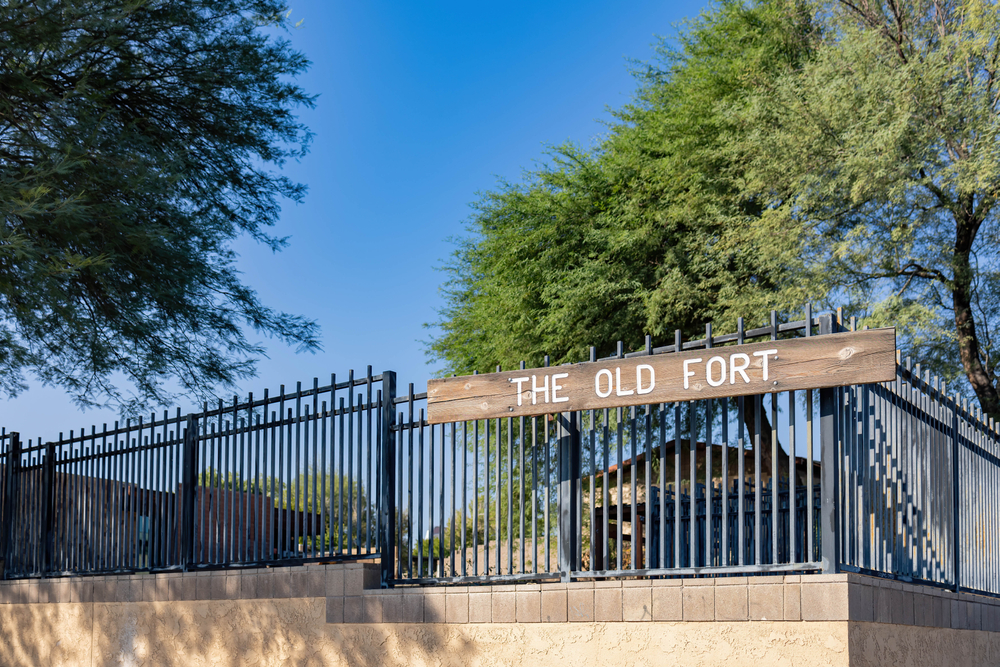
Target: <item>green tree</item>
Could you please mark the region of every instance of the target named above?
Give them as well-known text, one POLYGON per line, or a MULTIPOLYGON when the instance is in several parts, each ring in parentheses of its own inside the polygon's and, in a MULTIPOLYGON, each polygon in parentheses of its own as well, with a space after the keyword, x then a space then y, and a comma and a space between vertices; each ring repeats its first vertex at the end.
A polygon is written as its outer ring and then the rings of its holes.
POLYGON ((981 0, 962 0, 856 3, 845 0, 818 4, 812 8, 818 28, 813 34, 813 56, 798 69, 759 83, 756 94, 731 107, 731 118, 744 129, 731 154, 748 165, 745 196, 759 200, 766 210, 761 225, 746 230, 748 240, 789 234, 803 239, 802 276, 824 275, 833 291, 849 298, 867 323, 899 325, 907 342, 947 377, 965 377, 984 411, 1000 419, 998 384, 1000 308, 1000 230, 997 207, 1000 190, 1000 122, 997 72, 1000 64, 1000 7, 981 0))
POLYGON ((661 43, 659 64, 636 70, 640 86, 634 102, 618 112, 606 139, 589 152, 570 145, 552 150, 552 162, 527 175, 521 183, 505 183, 476 202, 467 235, 446 266, 445 306, 429 353, 445 362, 445 373, 465 373, 515 367, 520 360, 539 366, 547 353, 555 363, 586 360, 590 344, 602 355, 612 352, 618 339, 629 349, 642 348, 644 333, 672 343, 675 328, 690 336, 701 336, 706 322, 734 328, 738 316, 757 316, 771 308, 798 313, 804 301, 824 295, 818 283, 790 279, 800 259, 797 236, 759 237, 744 243, 729 242, 733 235, 760 222, 761 204, 742 196, 742 166, 725 148, 742 125, 727 111, 765 81, 795 68, 810 51, 811 16, 799 6, 778 0, 750 5, 731 1, 687 24, 674 47, 661 43))
POLYGON ((309 64, 280 34, 288 18, 282 2, 275 0, 13 0, 0 6, 0 315, 0 393, 14 395, 25 388, 26 374, 69 391, 80 405, 164 403, 171 397, 163 382, 171 377, 185 394, 205 395, 250 374, 263 347, 247 339, 245 326, 310 351, 318 347, 316 327, 311 321, 269 309, 239 279, 231 242, 243 233, 277 250, 285 240, 269 235, 283 197, 298 202, 305 190, 276 171, 285 160, 302 156, 311 137, 293 111, 314 101, 293 81, 309 64), (120 390, 123 379, 133 390, 120 390))

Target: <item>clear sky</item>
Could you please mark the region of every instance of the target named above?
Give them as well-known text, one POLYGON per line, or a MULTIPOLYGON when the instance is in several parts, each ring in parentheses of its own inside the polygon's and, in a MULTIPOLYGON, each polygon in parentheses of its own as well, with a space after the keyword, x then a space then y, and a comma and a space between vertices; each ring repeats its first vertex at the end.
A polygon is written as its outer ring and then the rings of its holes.
MULTIPOLYGON (((570 141, 589 146, 601 137, 609 109, 625 105, 634 89, 627 59, 651 60, 658 35, 673 36, 677 23, 700 12, 707 2, 577 0, 573 2, 332 2, 328 0, 291 0, 292 20, 305 19, 289 38, 314 63, 300 84, 318 97, 316 108, 300 115, 316 135, 309 156, 287 167, 286 174, 310 187, 303 205, 286 205, 275 234, 290 237, 290 247, 276 255, 246 240, 237 244, 245 279, 270 306, 316 319, 322 329, 323 352, 299 355, 275 341, 268 344, 270 358, 258 364, 258 377, 244 382, 240 393, 286 387, 354 369, 397 370, 400 383, 414 382, 420 392, 433 372, 422 343, 433 334, 423 326, 435 320, 442 303, 439 288, 445 275, 436 269, 454 248, 448 239, 462 233, 477 193, 495 187, 499 178, 514 180, 544 157, 545 146, 570 141)), ((34 385, 22 397, 3 403, 0 425, 30 438, 54 439, 60 432, 115 420, 111 411, 81 412, 61 390, 34 385)), ((197 406, 182 401, 185 413, 197 406)))

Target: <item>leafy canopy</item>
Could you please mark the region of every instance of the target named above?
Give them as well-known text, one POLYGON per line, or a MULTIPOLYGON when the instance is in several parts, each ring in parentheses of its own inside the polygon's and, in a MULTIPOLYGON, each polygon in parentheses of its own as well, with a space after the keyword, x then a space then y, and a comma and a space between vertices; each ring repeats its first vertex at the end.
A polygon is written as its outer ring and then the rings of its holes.
POLYGON ((276 250, 285 242, 267 232, 278 216, 281 198, 300 201, 305 189, 274 171, 288 159, 302 156, 311 137, 293 111, 314 101, 293 82, 309 63, 279 35, 287 17, 282 2, 272 0, 13 0, 0 5, 0 320, 0 392, 13 396, 25 388, 27 374, 70 391, 80 405, 164 403, 171 397, 163 382, 171 377, 186 395, 207 396, 214 387, 249 375, 263 347, 247 338, 246 327, 311 351, 319 346, 313 322, 267 308, 239 278, 230 241, 245 233, 276 250), (118 387, 123 381, 135 389, 128 395, 118 387))
POLYGON ((816 283, 791 279, 799 263, 799 238, 785 235, 749 238, 742 229, 760 223, 761 204, 742 195, 742 166, 726 153, 732 134, 743 130, 727 111, 763 81, 795 68, 809 52, 810 17, 799 6, 778 1, 749 6, 729 1, 686 25, 675 46, 661 42, 659 63, 635 71, 640 85, 633 103, 616 112, 606 139, 590 151, 569 145, 553 149, 551 163, 482 195, 446 269, 445 305, 429 353, 446 362, 445 373, 466 373, 513 367, 522 360, 535 365, 548 353, 556 363, 586 359, 590 344, 606 355, 620 339, 631 349, 641 348, 646 333, 672 342, 675 328, 690 336, 702 333, 706 322, 733 329, 739 316, 757 317, 771 308, 797 312, 806 300, 824 295, 816 283))
POLYGON ((660 62, 639 72, 641 86, 633 104, 618 112, 606 139, 589 152, 569 145, 553 150, 552 163, 483 195, 447 269, 446 304, 430 354, 446 361, 445 372, 461 373, 536 362, 548 351, 556 362, 582 360, 590 343, 607 355, 617 338, 633 349, 641 347, 644 332, 669 341, 673 328, 696 337, 706 321, 731 330, 737 316, 755 317, 772 308, 791 314, 807 299, 821 305, 846 302, 866 325, 896 325, 903 343, 945 378, 963 378, 985 411, 1000 420, 1000 230, 997 201, 1000 191, 1000 7, 984 0, 917 0, 907 3, 842 0, 723 2, 681 28, 675 49, 663 43, 660 62))
POLYGON ((829 277, 830 289, 849 299, 867 324, 900 326, 906 343, 947 378, 964 377, 985 411, 1000 419, 1000 396, 997 389, 1000 364, 1000 229, 997 206, 1000 189, 1000 82, 996 79, 1000 62, 1000 6, 980 0, 918 0, 902 3, 844 1, 815 4, 813 11, 821 28, 814 33, 814 55, 799 68, 761 82, 743 107, 733 106, 730 118, 743 130, 731 147, 733 158, 747 163, 745 196, 758 198, 765 207, 762 225, 751 230, 753 237, 771 237, 773 228, 802 238, 804 272, 829 277))

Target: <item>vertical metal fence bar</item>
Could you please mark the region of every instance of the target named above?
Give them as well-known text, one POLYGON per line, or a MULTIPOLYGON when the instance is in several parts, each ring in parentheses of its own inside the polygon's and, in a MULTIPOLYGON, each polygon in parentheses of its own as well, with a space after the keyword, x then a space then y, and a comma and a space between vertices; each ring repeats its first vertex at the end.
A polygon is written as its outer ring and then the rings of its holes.
MULTIPOLYGON (((429 552, 428 561, 428 575, 432 577, 435 573, 434 539, 435 527, 435 473, 436 469, 435 464, 435 428, 432 424, 429 428, 429 460, 428 464, 429 474, 428 504, 429 514, 429 533, 428 548, 429 552)), ((424 535, 423 530, 420 535, 424 535)))
POLYGON ((753 533, 754 565, 762 565, 763 534, 762 517, 762 451, 761 435, 762 429, 762 400, 760 395, 755 395, 752 399, 754 419, 753 442, 754 464, 754 529, 753 533))
MULTIPOLYGON (((506 419, 507 433, 506 460, 507 486, 506 501, 507 506, 506 515, 506 534, 507 546, 506 550, 507 564, 507 574, 513 574, 513 534, 513 485, 514 481, 513 472, 513 445, 514 441, 513 426, 513 419, 506 419)), ((498 445, 502 442, 498 432, 498 445)), ((498 542, 498 559, 499 557, 499 540, 498 542)), ((500 515, 498 511, 498 520, 500 515)))
POLYGON ((396 541, 395 510, 398 499, 394 493, 396 486, 395 475, 402 472, 395 466, 396 458, 395 447, 397 442, 394 433, 395 423, 396 373, 392 371, 382 371, 382 388, 380 406, 382 456, 380 462, 381 486, 380 491, 382 495, 380 524, 381 528, 379 550, 381 554, 381 579, 382 587, 390 587, 396 562, 396 541))
POLYGON ((651 489, 652 473, 652 406, 648 405, 644 409, 645 431, 645 468, 644 472, 645 484, 645 512, 642 518, 644 527, 643 534, 645 541, 643 548, 644 558, 640 564, 641 568, 649 569, 654 559, 654 554, 652 550, 652 538, 654 529, 652 509, 654 500, 651 489))
POLYGON ((952 556, 954 591, 959 593, 961 586, 961 567, 960 562, 961 526, 960 498, 959 483, 959 456, 960 450, 959 437, 959 410, 958 395, 956 395, 952 417, 951 441, 952 455, 952 501, 953 515, 952 556))
MULTIPOLYGON (((480 463, 479 459, 480 427, 480 420, 473 421, 473 460, 474 464, 473 477, 473 523, 472 538, 473 564, 472 571, 473 575, 479 575, 479 543, 478 539, 480 522, 479 501, 480 494, 479 493, 480 484, 479 477, 480 463)), ((536 562, 537 560, 537 549, 536 551, 536 562)))
MULTIPOLYGON (((461 514, 457 508, 457 459, 457 423, 452 423, 450 430, 451 436, 450 441, 451 445, 450 462, 451 466, 450 485, 451 492, 450 515, 450 541, 449 560, 450 576, 457 576, 455 557, 456 551, 456 520, 461 514)), ((522 571, 523 569, 523 481, 522 483, 522 571)), ((522 456, 523 460, 523 417, 522 419, 522 456)))
MULTIPOLYGON (((820 394, 821 476, 821 491, 822 495, 821 508, 821 543, 823 568, 826 573, 836 573, 839 569, 839 534, 837 506, 839 501, 837 448, 837 428, 838 394, 836 389, 821 389, 820 394)), ((820 335, 834 333, 833 318, 828 315, 820 318, 820 335)))
POLYGON ((624 416, 622 408, 616 408, 616 471, 615 475, 616 479, 616 540, 615 553, 616 557, 615 570, 619 571, 623 569, 623 542, 624 504, 624 416))
POLYGON ((496 567, 495 571, 497 575, 502 574, 503 570, 502 553, 503 555, 502 538, 503 517, 502 510, 502 478, 503 456, 502 418, 496 418, 495 423, 495 443, 496 447, 494 460, 495 478, 494 488, 495 514, 495 555, 496 567))
POLYGON ((667 535, 666 512, 666 494, 667 490, 666 481, 666 431, 667 411, 666 404, 660 403, 659 408, 659 441, 660 445, 659 456, 659 504, 658 508, 659 514, 659 542, 658 567, 663 568, 668 567, 666 556, 667 535))
POLYGON ((798 543, 797 536, 796 515, 797 511, 796 462, 796 416, 795 391, 787 391, 789 452, 788 495, 788 553, 787 562, 792 563, 800 562, 798 557, 796 548, 798 543))
POLYGON ((424 462, 425 458, 424 451, 424 410, 420 409, 417 423, 415 427, 418 428, 418 444, 417 463, 418 467, 417 482, 417 537, 418 550, 417 557, 417 577, 423 577, 424 571, 424 560, 425 556, 423 538, 424 532, 423 528, 424 490, 424 462))
POLYGON ((720 402, 721 426, 721 490, 720 558, 719 563, 721 567, 728 567, 731 560, 729 538, 729 503, 730 499, 729 486, 729 459, 730 455, 729 432, 729 420, 730 416, 728 398, 722 398, 720 402))
POLYGON ((445 560, 443 556, 445 525, 445 488, 446 484, 445 479, 445 425, 441 424, 439 428, 439 435, 441 451, 440 460, 440 480, 438 492, 439 526, 438 527, 439 534, 438 543, 438 566, 439 576, 444 577, 444 564, 445 560))
MULTIPOLYGON (((713 495, 712 448, 713 444, 712 432, 713 410, 713 401, 709 399, 704 402, 705 406, 705 426, 706 432, 705 449, 705 526, 703 539, 704 543, 704 566, 714 566, 712 543, 713 495)), ((710 327, 707 334, 710 347, 711 337, 711 332, 710 327)))
MULTIPOLYGON (((638 477, 637 454, 636 409, 633 405, 629 410, 629 437, 631 454, 630 458, 629 483, 630 505, 630 534, 631 570, 639 569, 638 556, 641 546, 639 542, 638 517, 638 477)), ((623 469, 620 474, 625 474, 623 469)))
MULTIPOLYGON (((551 541, 550 507, 552 494, 551 489, 551 451, 550 436, 551 428, 549 415, 545 415, 543 420, 544 428, 543 438, 545 455, 544 460, 545 473, 544 478, 544 534, 545 538, 544 551, 544 570, 547 572, 551 571, 551 555, 550 551, 551 541)), ((549 359, 546 354, 544 366, 548 367, 549 359)))
MULTIPOLYGON (((807 556, 805 560, 810 563, 816 560, 814 549, 813 501, 814 487, 813 473, 814 463, 813 438, 813 390, 806 390, 806 527, 807 533, 806 546, 807 556)), ((811 304, 806 304, 805 313, 805 337, 811 337, 813 325, 812 309, 811 304)))
MULTIPOLYGON (((462 441, 461 445, 462 459, 462 491, 461 516, 462 520, 461 535, 462 552, 461 557, 461 573, 463 577, 468 575, 467 566, 467 554, 468 500, 467 496, 468 490, 468 421, 462 421, 462 441)), ((534 542, 534 512, 532 512, 532 520, 533 540, 534 542)), ((534 438, 531 445, 534 453, 534 438)), ((532 419, 532 426, 534 429, 534 419, 532 419)), ((474 486, 473 490, 474 494, 476 490, 474 486)))
POLYGON ((531 520, 532 562, 532 572, 537 574, 539 570, 538 521, 539 490, 538 459, 539 442, 538 437, 538 417, 533 415, 530 419, 531 425, 531 456, 532 460, 531 481, 531 508, 530 512, 531 520))
MULTIPOLYGON (((338 510, 337 515, 337 533, 338 555, 344 555, 344 530, 347 524, 344 512, 345 502, 345 484, 350 485, 349 470, 345 470, 345 458, 347 446, 345 442, 345 421, 347 417, 346 399, 342 395, 339 400, 338 421, 338 439, 337 446, 339 461, 337 471, 338 492, 337 497, 338 510)), ((409 459, 411 467, 408 488, 412 488, 412 402, 411 400, 410 429, 410 448, 409 459)), ((412 497, 409 506, 409 515, 412 519, 412 497)), ((347 504, 348 513, 351 505, 347 504)), ((412 396, 412 384, 410 392, 412 396)))
MULTIPOLYGON (((372 372, 372 366, 368 365, 366 371, 366 400, 365 417, 366 421, 365 436, 365 456, 366 482, 365 487, 367 491, 364 509, 365 513, 365 552, 368 554, 372 553, 372 541, 373 531, 377 530, 378 519, 373 516, 373 503, 377 504, 379 496, 378 490, 372 486, 373 448, 373 402, 374 380, 372 372)), ((314 399, 314 412, 315 410, 315 397, 314 399)))
POLYGON ((363 471, 363 446, 364 440, 363 425, 363 395, 359 392, 356 397, 357 401, 356 415, 357 419, 357 475, 353 482, 357 489, 356 498, 356 554, 362 553, 362 539, 364 504, 364 497, 362 485, 365 479, 363 471))
POLYGON ((483 575, 490 575, 490 543, 491 539, 490 530, 490 487, 491 483, 490 470, 490 458, 491 424, 489 419, 483 420, 485 441, 484 442, 484 475, 483 486, 484 490, 483 507, 484 516, 483 523, 484 561, 483 575))
MULTIPOLYGON (((525 500, 525 479, 526 475, 525 466, 524 438, 525 432, 525 420, 523 416, 518 418, 518 472, 519 494, 518 506, 519 524, 519 534, 518 532, 520 557, 519 572, 523 574, 526 573, 525 532, 525 517, 526 513, 525 500)), ((451 476, 454 481, 454 469, 451 476)), ((454 466, 454 457, 452 457, 453 463, 454 466)), ((523 368, 524 362, 521 362, 523 368)))
POLYGON ((673 533, 674 534, 672 567, 682 567, 681 538, 682 527, 681 508, 681 470, 682 466, 681 453, 682 444, 681 433, 682 426, 681 405, 678 401, 674 406, 674 476, 673 499, 674 520, 673 533))
MULTIPOLYGON (((407 577, 412 578, 413 574, 413 464, 414 441, 413 436, 413 419, 412 382, 409 386, 407 423, 407 440, 406 463, 407 468, 406 489, 407 494, 406 533, 406 571, 407 577)), ((401 461, 403 455, 401 452, 401 461)))
POLYGON ((698 401, 690 401, 688 405, 689 466, 688 475, 689 483, 688 487, 689 501, 688 548, 688 567, 698 567, 697 552, 698 535, 697 526, 697 426, 696 422, 698 401))
MULTIPOLYGON (((770 396, 771 416, 771 468, 770 472, 771 476, 770 484, 771 488, 771 563, 776 565, 779 561, 779 528, 781 524, 779 506, 779 491, 781 475, 780 458, 780 448, 778 440, 777 402, 778 392, 772 392, 770 396)), ((778 327, 777 312, 773 310, 770 313, 770 339, 776 342, 778 335, 778 327)))
MULTIPOLYGON (((263 545, 266 533, 264 516, 266 506, 265 502, 266 492, 262 479, 266 474, 267 445, 266 432, 267 396, 266 390, 261 412, 254 414, 254 438, 253 505, 253 519, 254 543, 253 560, 258 563, 262 562, 264 555, 263 545)), ((326 451, 325 442, 326 421, 324 419, 324 452, 326 451)))
MULTIPOLYGON (((597 481, 597 435, 596 414, 594 410, 589 410, 589 429, 588 434, 590 463, 589 490, 589 498, 590 510, 589 514, 590 526, 590 570, 595 571, 599 546, 597 536, 596 485, 597 481)), ((592 347, 590 352, 592 360, 596 358, 596 350, 592 347)))
POLYGON ((608 545, 609 533, 610 493, 609 487, 610 481, 610 432, 609 411, 606 407, 601 413, 601 448, 602 452, 601 499, 601 523, 599 532, 600 536, 600 565, 599 570, 608 570, 610 554, 608 545))

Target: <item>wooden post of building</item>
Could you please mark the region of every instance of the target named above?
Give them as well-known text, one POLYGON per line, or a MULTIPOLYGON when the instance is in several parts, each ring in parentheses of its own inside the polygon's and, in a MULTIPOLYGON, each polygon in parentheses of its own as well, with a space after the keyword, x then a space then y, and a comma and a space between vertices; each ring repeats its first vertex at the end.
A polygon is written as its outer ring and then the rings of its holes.
POLYGON ((2 550, 0 554, 3 559, 1 575, 5 580, 8 576, 13 550, 13 541, 15 529, 15 505, 17 497, 18 473, 21 455, 21 446, 18 432, 12 432, 5 462, 5 472, 3 506, 3 514, 0 523, 0 529, 2 529, 2 550))
POLYGON ((378 462, 381 472, 380 504, 379 523, 379 546, 381 569, 381 588, 392 587, 395 576, 396 551, 395 540, 395 493, 396 479, 395 418, 396 372, 385 370, 382 375, 381 434, 380 458, 378 462))
MULTIPOLYGON (((824 573, 835 573, 839 571, 840 550, 839 513, 839 478, 842 461, 839 455, 838 439, 841 389, 837 388, 822 388, 820 392, 821 491, 821 555, 824 573)), ((837 327, 832 315, 825 315, 820 318, 820 335, 831 335, 837 327)))

